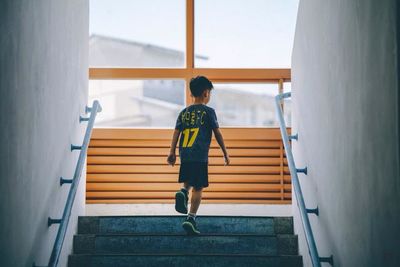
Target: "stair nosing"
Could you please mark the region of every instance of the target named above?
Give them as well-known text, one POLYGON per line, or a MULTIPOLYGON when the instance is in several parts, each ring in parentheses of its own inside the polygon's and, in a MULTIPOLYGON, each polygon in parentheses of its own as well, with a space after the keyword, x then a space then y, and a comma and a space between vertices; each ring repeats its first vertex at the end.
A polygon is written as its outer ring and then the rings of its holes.
POLYGON ((167 237, 176 236, 193 237, 193 238, 206 236, 207 237, 227 236, 228 237, 278 237, 297 236, 297 234, 262 234, 254 233, 256 234, 246 233, 202 233, 199 235, 193 236, 195 235, 188 235, 185 233, 121 233, 115 232, 117 233, 107 233, 85 234, 79 233, 81 234, 76 234, 73 236, 83 236, 100 237, 107 236, 105 237, 123 236, 127 236, 131 237, 132 236, 142 237, 143 236, 149 237, 169 236, 167 237))
POLYGON ((88 253, 80 254, 72 253, 74 254, 70 254, 70 256, 105 256, 109 257, 116 256, 209 256, 226 257, 224 256, 230 257, 234 256, 235 257, 266 257, 270 258, 289 257, 302 257, 302 255, 288 255, 284 254, 280 255, 276 255, 256 254, 225 254, 199 253, 195 254, 195 253, 144 253, 120 253, 122 254, 114 253, 88 253))
MULTIPOLYGON (((181 217, 186 219, 187 215, 99 215, 101 216, 96 215, 90 216, 77 216, 80 218, 142 218, 163 217, 169 217, 167 218, 176 217, 181 217)), ((293 216, 259 216, 239 215, 198 215, 198 218, 250 218, 263 218, 267 219, 282 218, 293 218, 293 216)))

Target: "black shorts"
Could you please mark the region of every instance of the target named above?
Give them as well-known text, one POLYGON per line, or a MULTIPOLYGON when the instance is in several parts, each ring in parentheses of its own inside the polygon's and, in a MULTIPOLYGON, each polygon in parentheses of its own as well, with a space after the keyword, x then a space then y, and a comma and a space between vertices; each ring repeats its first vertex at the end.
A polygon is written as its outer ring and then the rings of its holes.
POLYGON ((208 162, 181 162, 179 174, 179 183, 182 183, 187 182, 187 183, 195 188, 203 188, 208 187, 209 183, 208 182, 208 162))

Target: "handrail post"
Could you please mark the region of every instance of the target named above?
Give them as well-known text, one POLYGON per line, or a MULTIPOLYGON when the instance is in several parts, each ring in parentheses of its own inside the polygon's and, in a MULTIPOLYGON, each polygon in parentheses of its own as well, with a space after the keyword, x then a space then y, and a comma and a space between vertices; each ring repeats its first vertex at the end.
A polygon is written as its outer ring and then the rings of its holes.
POLYGON ((296 168, 291 148, 289 142, 293 139, 298 140, 298 134, 289 137, 286 128, 286 126, 280 102, 285 98, 291 97, 291 92, 287 93, 279 94, 275 97, 275 105, 277 113, 281 135, 283 141, 291 176, 298 207, 300 211, 300 217, 302 222, 306 240, 312 264, 315 267, 320 267, 322 262, 329 262, 333 266, 333 257, 324 258, 320 258, 318 252, 312 230, 308 215, 308 213, 315 213, 317 216, 319 212, 318 208, 314 209, 307 209, 306 207, 298 177, 298 172, 302 173, 307 174, 307 167, 300 169, 296 168))

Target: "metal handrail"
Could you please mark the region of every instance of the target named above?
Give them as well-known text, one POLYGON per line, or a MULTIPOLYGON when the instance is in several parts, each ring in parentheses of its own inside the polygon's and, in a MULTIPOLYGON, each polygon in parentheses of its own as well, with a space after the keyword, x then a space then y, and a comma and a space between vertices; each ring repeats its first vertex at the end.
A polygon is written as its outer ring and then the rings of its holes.
POLYGON ((303 196, 297 173, 303 173, 307 175, 307 167, 300 169, 296 168, 289 140, 298 139, 298 135, 288 135, 286 130, 286 126, 281 105, 281 102, 283 99, 291 97, 291 92, 279 94, 275 97, 275 102, 279 124, 280 129, 288 163, 298 207, 300 211, 300 215, 306 239, 311 260, 314 267, 321 267, 321 262, 325 262, 330 263, 333 267, 333 256, 327 257, 319 257, 318 251, 316 245, 308 215, 308 213, 313 213, 318 216, 319 212, 318 207, 314 209, 306 209, 305 202, 303 196))
POLYGON ((73 205, 80 180, 85 161, 87 150, 89 144, 92 131, 97 113, 103 111, 98 101, 94 100, 91 108, 86 106, 86 113, 91 112, 90 117, 86 118, 84 117, 80 117, 79 122, 87 121, 88 123, 82 145, 80 146, 71 145, 71 151, 76 150, 80 150, 79 158, 78 159, 73 178, 69 180, 62 177, 60 179, 60 185, 67 183, 71 184, 68 196, 64 209, 63 214, 61 219, 56 219, 48 218, 48 226, 51 226, 53 224, 60 224, 58 230, 51 254, 48 264, 48 267, 56 267, 58 263, 66 233, 73 205))

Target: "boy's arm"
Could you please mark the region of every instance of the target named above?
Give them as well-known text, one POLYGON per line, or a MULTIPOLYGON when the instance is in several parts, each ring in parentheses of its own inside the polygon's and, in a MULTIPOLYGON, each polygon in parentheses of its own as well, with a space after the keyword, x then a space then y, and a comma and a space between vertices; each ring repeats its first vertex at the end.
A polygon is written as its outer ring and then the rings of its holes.
POLYGON ((180 131, 179 129, 175 129, 173 135, 170 150, 169 155, 167 159, 168 164, 174 166, 174 165, 176 161, 176 156, 175 152, 177 143, 180 135, 180 131))
POLYGON ((229 165, 230 163, 229 155, 228 155, 224 142, 222 134, 219 129, 220 128, 214 128, 213 131, 216 139, 223 152, 225 161, 225 165, 229 165))

